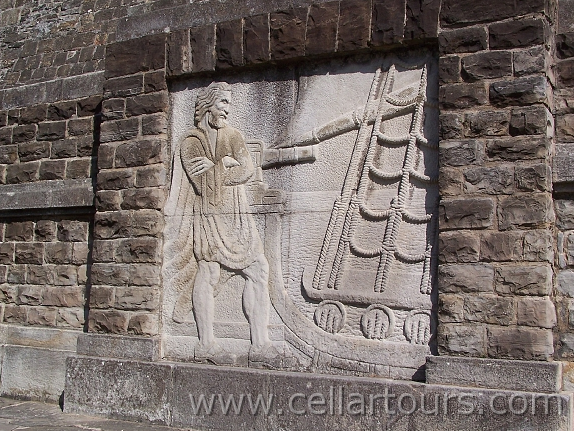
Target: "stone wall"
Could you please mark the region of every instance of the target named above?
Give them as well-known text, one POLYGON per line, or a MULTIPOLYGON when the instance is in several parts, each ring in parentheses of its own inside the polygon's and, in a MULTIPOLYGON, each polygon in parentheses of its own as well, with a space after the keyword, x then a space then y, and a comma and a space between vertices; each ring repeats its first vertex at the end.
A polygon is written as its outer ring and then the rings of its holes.
POLYGON ((571 171, 573 50, 571 1, 561 0, 558 5, 546 0, 498 1, 443 0, 245 1, 209 2, 112 0, 32 2, 23 0, 0 0, 0 281, 2 322, 11 325, 27 325, 153 337, 160 333, 163 208, 169 185, 169 81, 191 76, 216 76, 219 72, 365 52, 417 47, 440 52, 440 193, 438 345, 440 354, 540 360, 574 358, 571 311, 573 274, 572 175, 571 171))

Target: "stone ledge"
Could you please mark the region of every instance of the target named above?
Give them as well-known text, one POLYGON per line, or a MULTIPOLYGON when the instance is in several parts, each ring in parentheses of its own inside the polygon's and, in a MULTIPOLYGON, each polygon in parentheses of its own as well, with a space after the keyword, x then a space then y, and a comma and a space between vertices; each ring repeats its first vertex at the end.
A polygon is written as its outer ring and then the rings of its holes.
POLYGON ((468 431, 480 429, 522 430, 526 429, 569 430, 572 416, 572 393, 546 394, 436 385, 393 380, 257 370, 161 362, 146 362, 111 360, 93 357, 70 357, 67 361, 65 397, 65 412, 107 415, 112 418, 145 421, 179 427, 191 427, 195 429, 258 430, 344 429, 349 431, 369 429, 391 429, 395 431, 422 429, 429 431, 447 430, 468 431), (231 394, 239 404, 239 399, 243 394, 243 405, 235 411, 232 406, 225 414, 223 404, 231 404, 231 394), (252 410, 257 402, 265 401, 269 408, 265 413, 260 403, 257 414, 252 410), (213 396, 213 410, 205 412, 206 404, 200 401, 203 394, 208 405, 213 396))
POLYGON ((426 383, 449 385, 522 391, 531 391, 547 393, 559 392, 562 388, 562 364, 558 362, 525 361, 437 356, 428 356, 426 364, 426 383))
POLYGON ((109 358, 126 359, 148 361, 156 361, 159 357, 159 343, 157 339, 123 336, 118 336, 89 333, 83 333, 78 337, 77 346, 77 352, 79 355, 108 357, 109 358))
POLYGON ((0 185, 0 212, 5 211, 29 209, 52 208, 92 207, 94 202, 94 193, 92 179, 67 180, 54 180, 11 185, 0 185))
POLYGON ((0 324, 0 345, 7 345, 24 346, 76 352, 77 337, 83 333, 77 330, 71 330, 41 327, 22 326, 11 324, 0 324))

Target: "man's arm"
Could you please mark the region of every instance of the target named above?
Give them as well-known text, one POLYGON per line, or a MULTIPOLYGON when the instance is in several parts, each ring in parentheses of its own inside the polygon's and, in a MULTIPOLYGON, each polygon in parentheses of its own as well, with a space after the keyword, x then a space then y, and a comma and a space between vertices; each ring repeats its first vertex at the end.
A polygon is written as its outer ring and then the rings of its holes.
POLYGON ((195 189, 198 194, 202 194, 201 179, 201 175, 206 172, 214 166, 214 163, 203 154, 202 145, 198 138, 192 136, 185 139, 182 143, 180 151, 180 155, 183 167, 189 179, 193 184, 195 189))
MULTIPOLYGON (((233 159, 238 162, 236 166, 226 167, 223 171, 224 175, 224 179, 223 183, 228 186, 232 186, 246 183, 254 174, 254 168, 251 156, 240 133, 237 133, 233 138, 231 144, 233 159)), ((223 159, 222 161, 218 163, 223 163, 223 159)))

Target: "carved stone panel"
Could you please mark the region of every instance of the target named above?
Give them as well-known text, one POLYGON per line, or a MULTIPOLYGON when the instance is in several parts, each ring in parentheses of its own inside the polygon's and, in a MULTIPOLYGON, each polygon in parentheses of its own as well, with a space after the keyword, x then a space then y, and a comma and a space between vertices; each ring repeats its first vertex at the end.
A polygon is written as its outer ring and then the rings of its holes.
POLYGON ((435 327, 435 279, 438 195, 438 154, 437 59, 423 51, 406 57, 383 55, 332 60, 319 64, 246 72, 242 75, 199 78, 172 84, 172 161, 170 197, 165 212, 166 222, 164 258, 163 353, 169 359, 231 365, 409 378, 414 376, 433 350, 435 327))

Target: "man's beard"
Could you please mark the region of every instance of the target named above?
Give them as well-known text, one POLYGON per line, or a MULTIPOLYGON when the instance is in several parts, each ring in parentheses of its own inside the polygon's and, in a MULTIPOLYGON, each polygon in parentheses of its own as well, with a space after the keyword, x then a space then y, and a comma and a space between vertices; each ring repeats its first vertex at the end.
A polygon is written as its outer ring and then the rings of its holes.
POLYGON ((208 123, 212 128, 216 129, 220 129, 226 126, 226 122, 225 118, 218 116, 214 116, 210 111, 208 114, 208 123))

